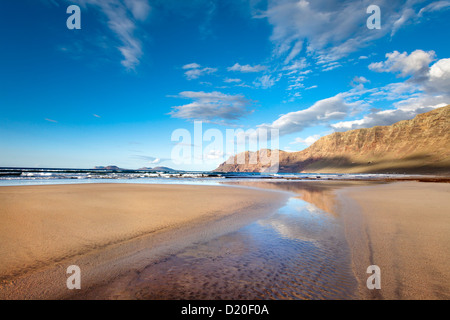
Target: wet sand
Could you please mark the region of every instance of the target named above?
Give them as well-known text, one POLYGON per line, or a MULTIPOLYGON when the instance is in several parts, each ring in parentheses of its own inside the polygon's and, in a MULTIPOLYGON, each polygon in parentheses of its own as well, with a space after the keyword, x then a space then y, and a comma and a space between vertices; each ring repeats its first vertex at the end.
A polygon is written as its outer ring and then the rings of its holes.
POLYGON ((150 264, 141 270, 133 271, 115 281, 93 289, 73 298, 78 299, 148 299, 152 300, 167 299, 189 299, 196 300, 213 299, 217 300, 280 299, 355 299, 357 284, 352 272, 350 254, 345 238, 343 227, 335 217, 302 200, 291 198, 284 206, 275 212, 261 217, 238 230, 207 241, 194 244, 157 262, 150 264))
MULTIPOLYGON (((48 298, 50 296, 70 299, 450 299, 450 271, 446 268, 450 260, 450 183, 396 182, 388 183, 382 181, 243 181, 230 183, 241 188, 199 187, 166 185, 166 186, 146 186, 147 188, 164 188, 155 194, 162 207, 184 208, 189 202, 189 210, 195 210, 188 223, 183 223, 185 215, 175 216, 183 227, 171 225, 156 237, 147 234, 54 262, 52 268, 36 268, 31 277, 25 277, 0 287, 0 297, 48 298), (61 290, 65 289, 67 260, 81 266, 89 286, 77 292, 61 296, 61 290), (381 290, 367 290, 368 265, 378 265, 381 268, 381 290), (64 282, 64 289, 42 290, 46 280, 64 282), (177 198, 168 195, 177 190, 177 198), (289 192, 289 200, 281 207, 289 192), (198 194, 206 192, 204 199, 198 194), (202 215, 208 207, 209 214, 202 215), (269 188, 272 192, 260 191, 269 188)), ((107 231, 109 219, 119 220, 111 230, 123 230, 123 222, 140 216, 139 223, 131 225, 129 231, 141 228, 154 220, 141 217, 142 206, 128 217, 108 216, 106 230, 98 226, 98 221, 90 221, 97 226, 97 230, 107 231)), ((22 194, 10 188, 0 188, 0 202, 23 208, 22 194), (1 193, 10 190, 6 200, 1 193)), ((141 203, 146 209, 151 203, 145 204, 148 191, 140 195, 132 187, 126 187, 134 205, 141 203)), ((36 230, 44 234, 49 231, 43 238, 50 242, 51 229, 42 229, 45 223, 35 216, 36 230)), ((103 203, 111 203, 109 212, 116 210, 118 196, 120 198, 125 188, 103 203)), ((23 252, 20 243, 14 244, 17 253, 23 252)), ((48 201, 41 202, 41 210, 49 207, 48 201)), ((3 227, 0 236, 10 231, 3 227)), ((76 214, 80 210, 74 209, 69 216, 76 214)), ((110 239, 116 235, 115 231, 107 236, 110 239)), ((15 236, 21 241, 23 232, 15 236)), ((83 199, 95 197, 83 195, 83 199)), ((16 253, 7 251, 13 257, 16 253)), ((131 204, 120 208, 124 210, 131 204)))
POLYGON ((448 266, 450 258, 450 183, 397 182, 381 185, 345 188, 337 191, 340 202, 338 212, 345 220, 347 239, 352 252, 353 269, 359 284, 359 296, 364 299, 450 299, 450 270, 448 266), (366 284, 367 276, 366 270, 369 265, 378 265, 381 270, 381 290, 368 290, 366 284))
POLYGON ((0 187, 0 299, 39 299, 62 298, 71 292, 66 287, 66 268, 70 265, 79 265, 82 271, 83 289, 106 282, 133 268, 141 268, 158 259, 197 241, 204 241, 234 230, 254 219, 258 215, 275 210, 287 199, 286 194, 239 188, 213 186, 149 185, 121 184, 87 184, 79 185, 0 187))

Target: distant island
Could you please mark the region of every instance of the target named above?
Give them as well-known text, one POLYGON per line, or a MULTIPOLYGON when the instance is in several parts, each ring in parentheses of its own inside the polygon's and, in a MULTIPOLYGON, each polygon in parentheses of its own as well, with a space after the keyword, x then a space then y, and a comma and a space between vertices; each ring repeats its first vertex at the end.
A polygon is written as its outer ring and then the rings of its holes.
MULTIPOLYGON (((176 170, 168 167, 164 167, 160 166, 161 167, 153 167, 155 168, 147 167, 143 167, 136 170, 140 171, 157 171, 174 172, 178 170, 176 170)), ((126 170, 130 170, 132 169, 127 169, 121 168, 117 166, 113 165, 108 165, 110 166, 96 166, 95 165, 94 170, 122 170, 120 171, 126 170)))
POLYGON ((116 166, 111 165, 109 166, 95 166, 94 169, 103 170, 122 170, 122 169, 116 166))
MULTIPOLYGON (((387 173, 430 174, 450 174, 450 105, 415 116, 414 119, 401 121, 389 126, 377 126, 366 129, 358 129, 345 132, 336 132, 323 137, 306 149, 296 152, 279 151, 279 172, 292 173, 387 173)), ((237 164, 236 155, 232 164, 223 163, 213 171, 220 172, 263 172, 270 169, 259 162, 255 164, 248 164, 249 156, 254 153, 246 151, 245 156, 245 164, 237 164)), ((270 154, 271 150, 264 149, 257 152, 270 154)))
POLYGON ((154 171, 177 171, 177 170, 167 167, 159 166, 161 167, 156 167, 152 168, 148 167, 144 167, 137 170, 154 171))

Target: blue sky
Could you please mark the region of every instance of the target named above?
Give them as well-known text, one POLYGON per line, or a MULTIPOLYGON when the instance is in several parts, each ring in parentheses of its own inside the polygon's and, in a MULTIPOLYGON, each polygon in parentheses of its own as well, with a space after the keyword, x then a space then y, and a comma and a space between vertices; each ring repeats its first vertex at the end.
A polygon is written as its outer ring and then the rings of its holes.
POLYGON ((164 166, 190 170, 210 170, 230 155, 213 149, 207 156, 209 162, 174 164, 170 158, 175 143, 170 138, 176 129, 185 129, 194 134, 194 121, 203 121, 203 130, 216 129, 224 133, 226 129, 278 129, 280 150, 300 151, 322 136, 337 131, 391 124, 450 103, 450 44, 448 40, 450 1, 397 1, 271 0, 267 1, 249 0, 102 0, 31 0, 25 1, 3 0, 0 4, 0 38, 2 42, 0 59, 0 166, 87 168, 102 165, 115 165, 125 168, 164 166), (73 3, 81 8, 81 29, 68 30, 66 8, 73 3), (366 23, 371 14, 365 11, 371 5, 378 5, 381 11, 381 29, 368 29, 366 23))

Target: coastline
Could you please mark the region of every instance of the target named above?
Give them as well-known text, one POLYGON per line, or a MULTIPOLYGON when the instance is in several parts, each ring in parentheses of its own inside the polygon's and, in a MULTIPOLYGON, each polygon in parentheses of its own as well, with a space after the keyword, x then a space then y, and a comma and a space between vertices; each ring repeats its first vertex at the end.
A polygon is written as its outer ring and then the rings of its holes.
POLYGON ((132 184, 90 184, 76 185, 0 187, 2 229, 0 233, 2 240, 0 299, 63 299, 78 294, 66 288, 66 268, 70 265, 79 265, 83 275, 83 288, 93 287, 109 281, 130 270, 141 268, 192 243, 204 241, 234 230, 247 223, 282 206, 287 197, 287 193, 218 186, 141 185, 132 184), (46 228, 45 218, 53 224, 46 228), (153 208, 147 213, 143 208, 153 208))
MULTIPOLYGON (((339 250, 349 251, 347 262, 341 261, 341 268, 349 264, 350 272, 357 282, 353 299, 450 299, 450 272, 446 270, 446 264, 450 259, 450 216, 447 209, 450 205, 450 184, 444 183, 405 181, 292 181, 278 182, 269 180, 230 182, 219 186, 116 184, 85 184, 41 186, 0 187, 0 200, 4 205, 0 211, 1 222, 7 222, 8 211, 29 213, 14 223, 0 224, 3 247, 0 256, 1 265, 0 299, 80 299, 97 297, 126 298, 125 288, 131 293, 130 282, 141 287, 140 274, 151 274, 154 269, 164 273, 165 260, 178 261, 177 253, 192 245, 218 243, 215 239, 232 239, 233 232, 273 213, 289 201, 301 200, 328 214, 332 222, 342 226, 341 232, 344 242, 339 245, 339 250), (67 290, 66 285, 66 267, 73 264, 82 267, 83 291, 67 290), (367 275, 366 270, 369 265, 378 265, 381 269, 382 290, 368 290, 366 286, 367 275), (37 263, 22 270, 16 268, 27 259, 9 268, 21 271, 8 276, 4 271, 12 257, 19 259, 28 255, 37 263), (155 208, 156 204, 164 213, 178 211, 169 221, 157 214, 150 217, 159 219, 159 225, 141 215, 145 208, 155 208), (83 212, 81 220, 91 222, 96 228, 90 230, 88 225, 77 225, 79 229, 92 232, 87 238, 65 226, 74 224, 77 211, 83 212), (63 252, 47 246, 69 244, 57 240, 62 234, 70 240, 71 251, 63 252), (38 252, 44 247, 53 254, 51 259, 38 252), (44 217, 60 224, 45 227, 44 217), (35 247, 22 243, 23 239, 34 239, 35 247), (24 225, 29 232, 17 232, 24 225), (43 238, 36 241, 36 229, 43 238), (9 236, 17 241, 3 241, 9 236), (33 201, 25 200, 34 195, 33 201), (108 226, 107 221, 117 223, 108 226), (138 223, 127 225, 131 220, 138 223)), ((324 230, 320 238, 331 237, 324 230)), ((216 250, 213 244, 210 250, 216 250)))

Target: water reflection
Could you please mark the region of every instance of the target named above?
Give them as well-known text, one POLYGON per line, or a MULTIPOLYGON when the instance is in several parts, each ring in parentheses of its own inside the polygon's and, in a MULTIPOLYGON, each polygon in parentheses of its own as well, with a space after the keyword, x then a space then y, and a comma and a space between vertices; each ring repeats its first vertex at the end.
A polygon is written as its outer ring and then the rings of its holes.
POLYGON ((280 209, 273 215, 256 223, 258 223, 263 226, 269 226, 279 233, 280 236, 288 238, 292 240, 299 240, 317 242, 318 238, 317 235, 320 235, 319 238, 323 237, 322 233, 331 233, 330 226, 332 226, 332 219, 328 213, 323 211, 304 201, 295 198, 291 198, 284 207, 280 209))
POLYGON ((331 189, 339 187, 336 183, 327 185, 284 182, 242 182, 238 184, 256 187, 271 188, 295 192, 286 205, 274 213, 258 220, 234 232, 216 238, 205 243, 198 243, 166 259, 128 276, 124 279, 108 285, 108 289, 92 292, 88 298, 166 299, 355 299, 356 281, 352 272, 350 253, 345 240, 343 226, 340 220, 331 209, 335 200, 331 195, 331 189), (312 202, 301 200, 306 198, 312 202))
POLYGON ((227 182, 226 185, 235 185, 285 191, 293 193, 294 198, 303 200, 313 206, 309 210, 319 209, 323 212, 337 216, 336 204, 336 200, 334 192, 336 189, 348 186, 383 184, 386 182, 374 181, 286 181, 282 182, 264 181, 235 181, 231 182, 227 182))

